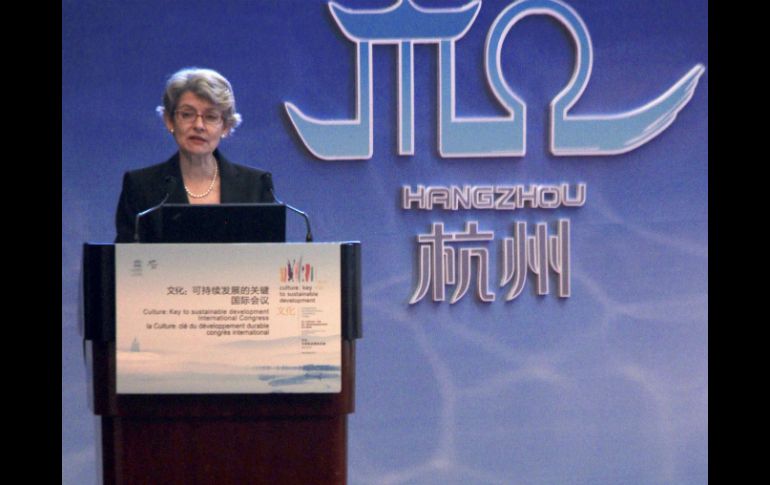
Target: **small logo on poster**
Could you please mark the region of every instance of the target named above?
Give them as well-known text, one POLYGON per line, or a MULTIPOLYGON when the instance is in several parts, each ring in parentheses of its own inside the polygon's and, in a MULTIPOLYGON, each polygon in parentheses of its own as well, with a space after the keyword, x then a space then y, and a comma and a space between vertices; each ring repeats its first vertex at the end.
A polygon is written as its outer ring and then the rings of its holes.
POLYGON ((294 259, 290 261, 288 259, 285 265, 280 268, 280 279, 281 283, 294 282, 298 283, 313 282, 315 278, 315 269, 311 264, 303 262, 301 257, 299 260, 294 259))
POLYGON ((131 275, 134 276, 142 276, 143 267, 142 262, 141 260, 137 259, 138 260, 134 260, 131 269, 131 275))

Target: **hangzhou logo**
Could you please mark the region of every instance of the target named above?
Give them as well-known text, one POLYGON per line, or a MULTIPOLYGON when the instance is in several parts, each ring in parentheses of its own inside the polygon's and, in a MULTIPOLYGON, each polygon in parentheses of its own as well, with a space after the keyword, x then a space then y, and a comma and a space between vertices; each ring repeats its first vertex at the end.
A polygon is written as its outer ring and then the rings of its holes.
POLYGON ((557 156, 615 155, 631 151, 646 143, 665 130, 689 101, 705 68, 699 63, 658 97, 642 106, 619 113, 599 115, 576 115, 570 110, 579 100, 589 81, 593 62, 593 48, 587 27, 575 10, 560 0, 521 0, 513 2, 498 15, 488 32, 483 59, 487 81, 497 100, 508 113, 505 117, 460 117, 455 114, 455 45, 471 27, 481 7, 481 0, 474 0, 459 8, 422 8, 410 0, 400 0, 391 7, 382 9, 351 9, 330 1, 329 9, 339 29, 356 47, 356 119, 327 119, 311 117, 289 101, 284 105, 295 129, 306 148, 317 158, 326 160, 369 159, 373 154, 372 45, 395 44, 398 48, 398 154, 414 155, 414 44, 438 44, 439 103, 438 150, 442 157, 491 157, 524 156, 526 152, 526 104, 505 82, 502 70, 501 49, 509 31, 520 20, 531 15, 547 15, 553 17, 567 29, 576 46, 575 68, 568 84, 550 103, 550 151, 557 156))
MULTIPOLYGON (((483 1, 473 0, 457 8, 424 8, 409 0, 399 0, 389 8, 373 9, 350 8, 331 1, 327 6, 338 28, 356 47, 356 112, 354 119, 332 119, 311 116, 289 101, 283 105, 303 145, 320 160, 369 160, 373 155, 373 45, 397 46, 398 155, 415 155, 414 45, 430 44, 437 45, 437 151, 442 158, 477 157, 522 157, 526 155, 527 105, 504 80, 502 49, 511 29, 527 16, 544 15, 553 18, 566 30, 575 45, 574 69, 566 86, 550 101, 547 137, 552 156, 611 156, 634 151, 667 129, 690 101, 706 68, 696 63, 680 79, 646 104, 613 114, 577 114, 575 108, 591 79, 594 50, 586 23, 572 7, 560 0, 516 0, 500 11, 489 28, 480 61, 491 93, 507 114, 489 117, 460 116, 456 112, 455 63, 456 45, 474 25, 483 1)), ((415 211, 473 211, 492 210, 502 215, 532 209, 557 211, 552 221, 510 220, 504 233, 498 234, 473 218, 465 221, 464 228, 450 227, 434 219, 416 238, 415 278, 407 303, 413 305, 426 300, 454 304, 474 292, 478 301, 489 304, 499 299, 510 302, 519 298, 530 281, 538 298, 551 294, 559 298, 572 297, 572 222, 565 215, 586 205, 588 185, 581 181, 548 181, 496 180, 474 185, 403 184, 400 188, 400 209, 415 211), (494 255, 499 255, 497 272, 491 267, 494 255)), ((282 282, 307 274, 291 264, 282 270, 282 282)), ((377 76, 389 78, 390 74, 377 72, 377 76)))

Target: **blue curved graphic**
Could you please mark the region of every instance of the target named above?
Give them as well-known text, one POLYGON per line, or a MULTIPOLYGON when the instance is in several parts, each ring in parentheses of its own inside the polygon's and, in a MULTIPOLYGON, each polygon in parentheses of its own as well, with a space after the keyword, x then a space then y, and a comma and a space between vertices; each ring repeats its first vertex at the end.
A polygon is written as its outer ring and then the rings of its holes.
POLYGON ((321 120, 308 116, 292 103, 288 102, 284 104, 291 121, 304 144, 310 152, 318 158, 326 160, 369 159, 373 153, 372 112, 371 49, 371 44, 367 42, 360 42, 357 47, 357 69, 356 118, 352 120, 321 120))
POLYGON ((485 157, 524 156, 525 150, 526 106, 511 92, 507 102, 501 101, 509 113, 508 117, 455 117, 455 101, 456 97, 454 59, 455 41, 442 41, 440 45, 439 70, 439 95, 440 99, 439 112, 439 152, 442 157, 485 157))
POLYGON ((628 152, 646 143, 666 129, 692 97, 705 67, 698 63, 675 84, 654 100, 638 108, 621 113, 598 115, 573 115, 570 111, 587 86, 592 71, 593 53, 589 32, 577 12, 560 0, 517 0, 502 11, 494 21, 487 36, 484 55, 485 71, 491 90, 509 115, 500 117, 458 117, 455 113, 455 48, 457 40, 468 31, 480 10, 481 0, 473 0, 458 8, 428 9, 417 6, 412 0, 398 0, 393 6, 382 9, 350 9, 330 1, 329 9, 340 30, 357 45, 357 69, 356 118, 351 120, 326 120, 310 117, 289 101, 285 103, 286 110, 303 143, 318 158, 327 160, 368 159, 373 155, 372 44, 394 44, 398 46, 398 153, 411 156, 414 152, 414 43, 438 43, 439 110, 438 149, 442 157, 487 157, 524 156, 526 152, 526 104, 507 84, 503 76, 501 53, 507 34, 519 20, 530 15, 547 15, 553 17, 568 30, 576 45, 575 67, 570 82, 550 103, 550 151, 557 156, 613 155, 628 152))
POLYGON ((461 37, 467 31, 474 20, 481 5, 481 0, 475 0, 459 8, 427 9, 414 4, 412 0, 400 0, 389 8, 368 10, 346 8, 333 2, 329 4, 330 11, 338 25, 348 38, 355 41, 368 41, 375 42, 408 40, 413 41, 427 40, 434 42, 438 39, 452 39, 461 37))
POLYGON ((551 150, 553 154, 562 156, 573 155, 611 155, 629 152, 646 143, 665 130, 674 120, 679 112, 689 101, 693 95, 699 79, 706 69, 699 63, 669 89, 654 100, 639 108, 622 113, 610 115, 579 116, 567 114, 570 107, 577 101, 577 97, 562 96, 555 98, 551 105, 551 150))
POLYGON ((592 45, 588 30, 579 15, 569 6, 558 0, 520 0, 512 4, 500 13, 490 29, 485 54, 487 75, 492 89, 499 100, 513 112, 524 111, 523 103, 507 85, 502 76, 500 53, 504 39, 513 25, 526 16, 540 14, 552 16, 566 27, 576 44, 576 56, 575 69, 569 83, 551 102, 551 152, 557 156, 576 155, 611 155, 631 151, 652 139, 672 123, 678 113, 689 101, 705 68, 698 64, 668 90, 653 101, 643 106, 623 113, 604 115, 571 115, 567 113, 579 99, 587 85, 592 69, 592 45))
POLYGON ((455 8, 429 9, 419 7, 410 0, 400 0, 389 8, 375 10, 349 9, 332 2, 328 4, 331 13, 341 31, 351 40, 357 44, 357 114, 354 120, 323 120, 308 116, 292 103, 285 103, 286 110, 303 143, 316 157, 326 160, 364 159, 371 158, 373 141, 372 124, 372 89, 371 44, 397 44, 399 48, 399 115, 398 146, 399 154, 410 155, 414 153, 413 47, 415 43, 438 43, 443 40, 461 38, 471 26, 480 8, 481 0, 474 0, 463 6, 455 8))

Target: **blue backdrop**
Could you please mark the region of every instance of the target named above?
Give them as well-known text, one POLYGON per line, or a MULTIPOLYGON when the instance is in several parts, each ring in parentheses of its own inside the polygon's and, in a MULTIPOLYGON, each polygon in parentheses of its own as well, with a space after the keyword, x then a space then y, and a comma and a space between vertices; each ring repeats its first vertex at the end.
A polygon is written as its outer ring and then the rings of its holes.
MULTIPOLYGON (((398 155, 398 50, 393 44, 373 46, 373 156, 367 160, 330 161, 317 159, 302 144, 283 106, 290 101, 310 116, 323 119, 354 119, 356 106, 356 47, 337 28, 325 1, 66 1, 62 2, 62 483, 93 483, 96 472, 95 423, 86 401, 85 373, 76 318, 82 242, 110 242, 114 237, 114 212, 124 171, 164 161, 177 147, 155 112, 167 77, 182 66, 215 68, 232 82, 243 125, 220 146, 229 159, 272 171, 279 198, 309 212, 317 241, 361 240, 364 266, 364 337, 357 345, 356 411, 349 419, 349 483, 430 484, 616 484, 707 483, 708 443, 707 301, 708 291, 708 28, 707 1, 569 0, 591 34, 594 70, 585 91, 570 113, 585 115, 625 112, 652 102, 698 63, 706 67, 692 98, 664 132, 632 152, 608 156, 553 156, 549 150, 549 103, 570 80, 575 62, 575 44, 565 28, 548 15, 525 17, 510 30, 501 50, 501 68, 507 84, 527 103, 527 152, 524 156, 441 158, 438 149, 438 50, 435 43, 414 46, 414 155, 398 155), (458 302, 409 301, 417 283, 417 235, 429 232, 432 222, 443 222, 447 231, 460 232, 469 219, 496 236, 490 244, 490 283, 497 300, 483 303, 470 292, 458 302), (506 302, 499 281, 502 239, 512 237, 514 221, 546 222, 552 234, 560 217, 571 221, 571 296, 537 295, 531 278, 519 298, 506 302), (399 208, 402 187, 586 183, 586 202, 582 207, 507 211, 420 211, 399 208)), ((476 20, 456 45, 456 114, 460 117, 502 117, 507 114, 488 86, 484 68, 484 42, 495 17, 513 1, 483 1, 476 20)), ((338 0, 349 8, 384 8, 394 3, 389 0, 338 0)), ((289 217, 289 240, 303 240, 303 221, 289 217)), ((421 1, 423 7, 459 7, 468 0, 421 1)))

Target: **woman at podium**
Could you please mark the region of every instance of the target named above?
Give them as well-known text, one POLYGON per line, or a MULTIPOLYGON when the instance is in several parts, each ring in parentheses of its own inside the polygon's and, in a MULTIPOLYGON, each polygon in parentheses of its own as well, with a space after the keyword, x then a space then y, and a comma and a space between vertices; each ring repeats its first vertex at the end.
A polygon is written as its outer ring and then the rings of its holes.
MULTIPOLYGON (((196 68, 185 68, 175 73, 168 79, 162 99, 163 104, 156 109, 162 117, 166 128, 177 144, 179 150, 165 162, 125 173, 116 214, 116 242, 132 242, 140 239, 137 215, 162 203, 177 204, 206 204, 274 202, 272 183, 267 172, 228 161, 218 148, 221 141, 232 133, 241 122, 241 115, 236 112, 234 95, 230 82, 215 70, 196 68)), ((153 224, 143 224, 141 238, 152 239, 153 224)))

